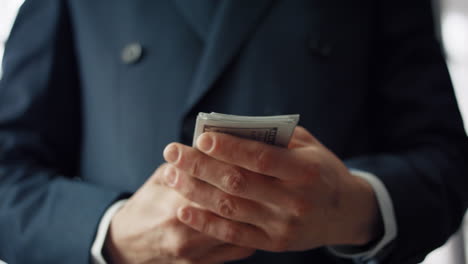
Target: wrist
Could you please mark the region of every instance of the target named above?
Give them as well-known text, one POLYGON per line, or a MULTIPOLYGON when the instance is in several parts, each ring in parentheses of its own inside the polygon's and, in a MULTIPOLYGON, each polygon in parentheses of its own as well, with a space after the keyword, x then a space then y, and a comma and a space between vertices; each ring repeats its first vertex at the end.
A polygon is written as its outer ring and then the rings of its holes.
POLYGON ((350 175, 350 183, 345 185, 347 190, 343 191, 343 203, 342 212, 339 217, 341 218, 339 227, 335 229, 335 240, 328 245, 348 245, 361 247, 365 247, 382 237, 384 232, 384 228, 379 206, 375 192, 372 186, 364 179, 350 175))
POLYGON ((356 180, 357 194, 356 192, 359 202, 355 203, 356 212, 360 212, 356 216, 354 223, 354 226, 351 239, 354 245, 361 246, 368 245, 382 237, 384 232, 384 227, 377 198, 372 185, 362 178, 352 176, 356 180))
POLYGON ((115 245, 112 233, 111 228, 109 228, 109 232, 107 234, 103 247, 102 253, 105 260, 109 263, 118 263, 117 261, 118 259, 116 253, 117 252, 118 252, 116 245, 115 245))
POLYGON ((104 214, 101 219, 96 233, 95 239, 92 245, 91 250, 91 254, 93 263, 100 264, 106 264, 107 260, 103 254, 105 250, 104 248, 110 229, 111 222, 115 215, 126 202, 128 200, 124 199, 116 202, 109 207, 104 214))
MULTIPOLYGON (((356 169, 350 169, 353 176, 361 178, 371 185, 378 203, 378 219, 377 231, 371 232, 371 234, 380 234, 372 239, 365 245, 361 240, 361 246, 354 245, 350 242, 346 244, 339 244, 329 245, 328 250, 333 254, 343 258, 354 259, 369 260, 377 256, 382 257, 389 252, 384 248, 389 248, 390 243, 397 237, 397 225, 391 197, 385 186, 376 175, 368 172, 356 169)), ((359 239, 353 241, 359 243, 359 239)))

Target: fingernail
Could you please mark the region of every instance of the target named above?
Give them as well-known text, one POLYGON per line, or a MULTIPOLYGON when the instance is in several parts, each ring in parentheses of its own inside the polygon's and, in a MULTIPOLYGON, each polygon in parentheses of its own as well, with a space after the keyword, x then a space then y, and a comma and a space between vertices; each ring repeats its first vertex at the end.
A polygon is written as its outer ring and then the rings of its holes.
POLYGON ((164 157, 166 160, 167 161, 171 163, 175 163, 179 158, 179 151, 176 145, 171 144, 167 146, 164 151, 164 157))
POLYGON ((164 177, 167 184, 168 185, 171 187, 173 187, 176 185, 177 181, 177 173, 175 169, 171 166, 167 166, 164 172, 164 177))
POLYGON ((213 140, 211 136, 206 134, 202 134, 198 139, 197 141, 197 145, 200 150, 204 152, 209 152, 211 149, 213 144, 213 140))
POLYGON ((189 210, 185 208, 184 209, 180 208, 178 211, 178 215, 179 219, 183 222, 188 222, 190 221, 192 216, 190 210, 189 210))

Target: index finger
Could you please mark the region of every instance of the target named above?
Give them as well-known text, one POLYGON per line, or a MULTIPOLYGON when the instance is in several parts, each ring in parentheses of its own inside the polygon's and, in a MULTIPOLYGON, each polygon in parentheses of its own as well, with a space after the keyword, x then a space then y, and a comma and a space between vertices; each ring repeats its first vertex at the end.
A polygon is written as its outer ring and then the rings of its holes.
POLYGON ((285 180, 289 175, 299 173, 298 169, 303 169, 303 165, 292 150, 275 146, 269 145, 259 142, 236 137, 226 134, 208 132, 201 134, 197 141, 197 149, 214 158, 246 169, 251 171, 285 180))

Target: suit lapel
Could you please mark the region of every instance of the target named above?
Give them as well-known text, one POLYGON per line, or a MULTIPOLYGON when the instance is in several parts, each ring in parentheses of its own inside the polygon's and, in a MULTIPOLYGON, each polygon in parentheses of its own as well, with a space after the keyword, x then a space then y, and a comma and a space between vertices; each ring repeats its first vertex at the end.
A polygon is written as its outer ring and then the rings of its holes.
POLYGON ((208 38, 209 33, 213 23, 214 16, 220 0, 205 0, 201 1, 195 0, 174 0, 175 5, 177 6, 180 11, 182 15, 193 28, 200 38, 204 41, 208 38))
POLYGON ((216 80, 221 74, 251 33, 253 33, 256 27, 272 2, 272 0, 258 0, 252 1, 230 0, 221 1, 213 20, 213 24, 198 68, 195 73, 194 80, 187 99, 186 112, 189 112, 192 107, 196 104, 211 87, 216 80))

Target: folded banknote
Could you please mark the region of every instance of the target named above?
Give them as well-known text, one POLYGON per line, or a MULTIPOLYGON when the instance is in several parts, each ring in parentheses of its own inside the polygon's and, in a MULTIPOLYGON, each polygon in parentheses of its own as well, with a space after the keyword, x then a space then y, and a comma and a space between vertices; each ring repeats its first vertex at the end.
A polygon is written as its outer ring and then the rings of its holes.
POLYGON ((200 112, 197 118, 193 141, 194 146, 197 139, 203 132, 213 132, 224 133, 243 138, 259 141, 264 143, 283 147, 287 147, 293 132, 299 121, 299 114, 288 115, 266 116, 243 116, 214 113, 206 113, 200 112))

